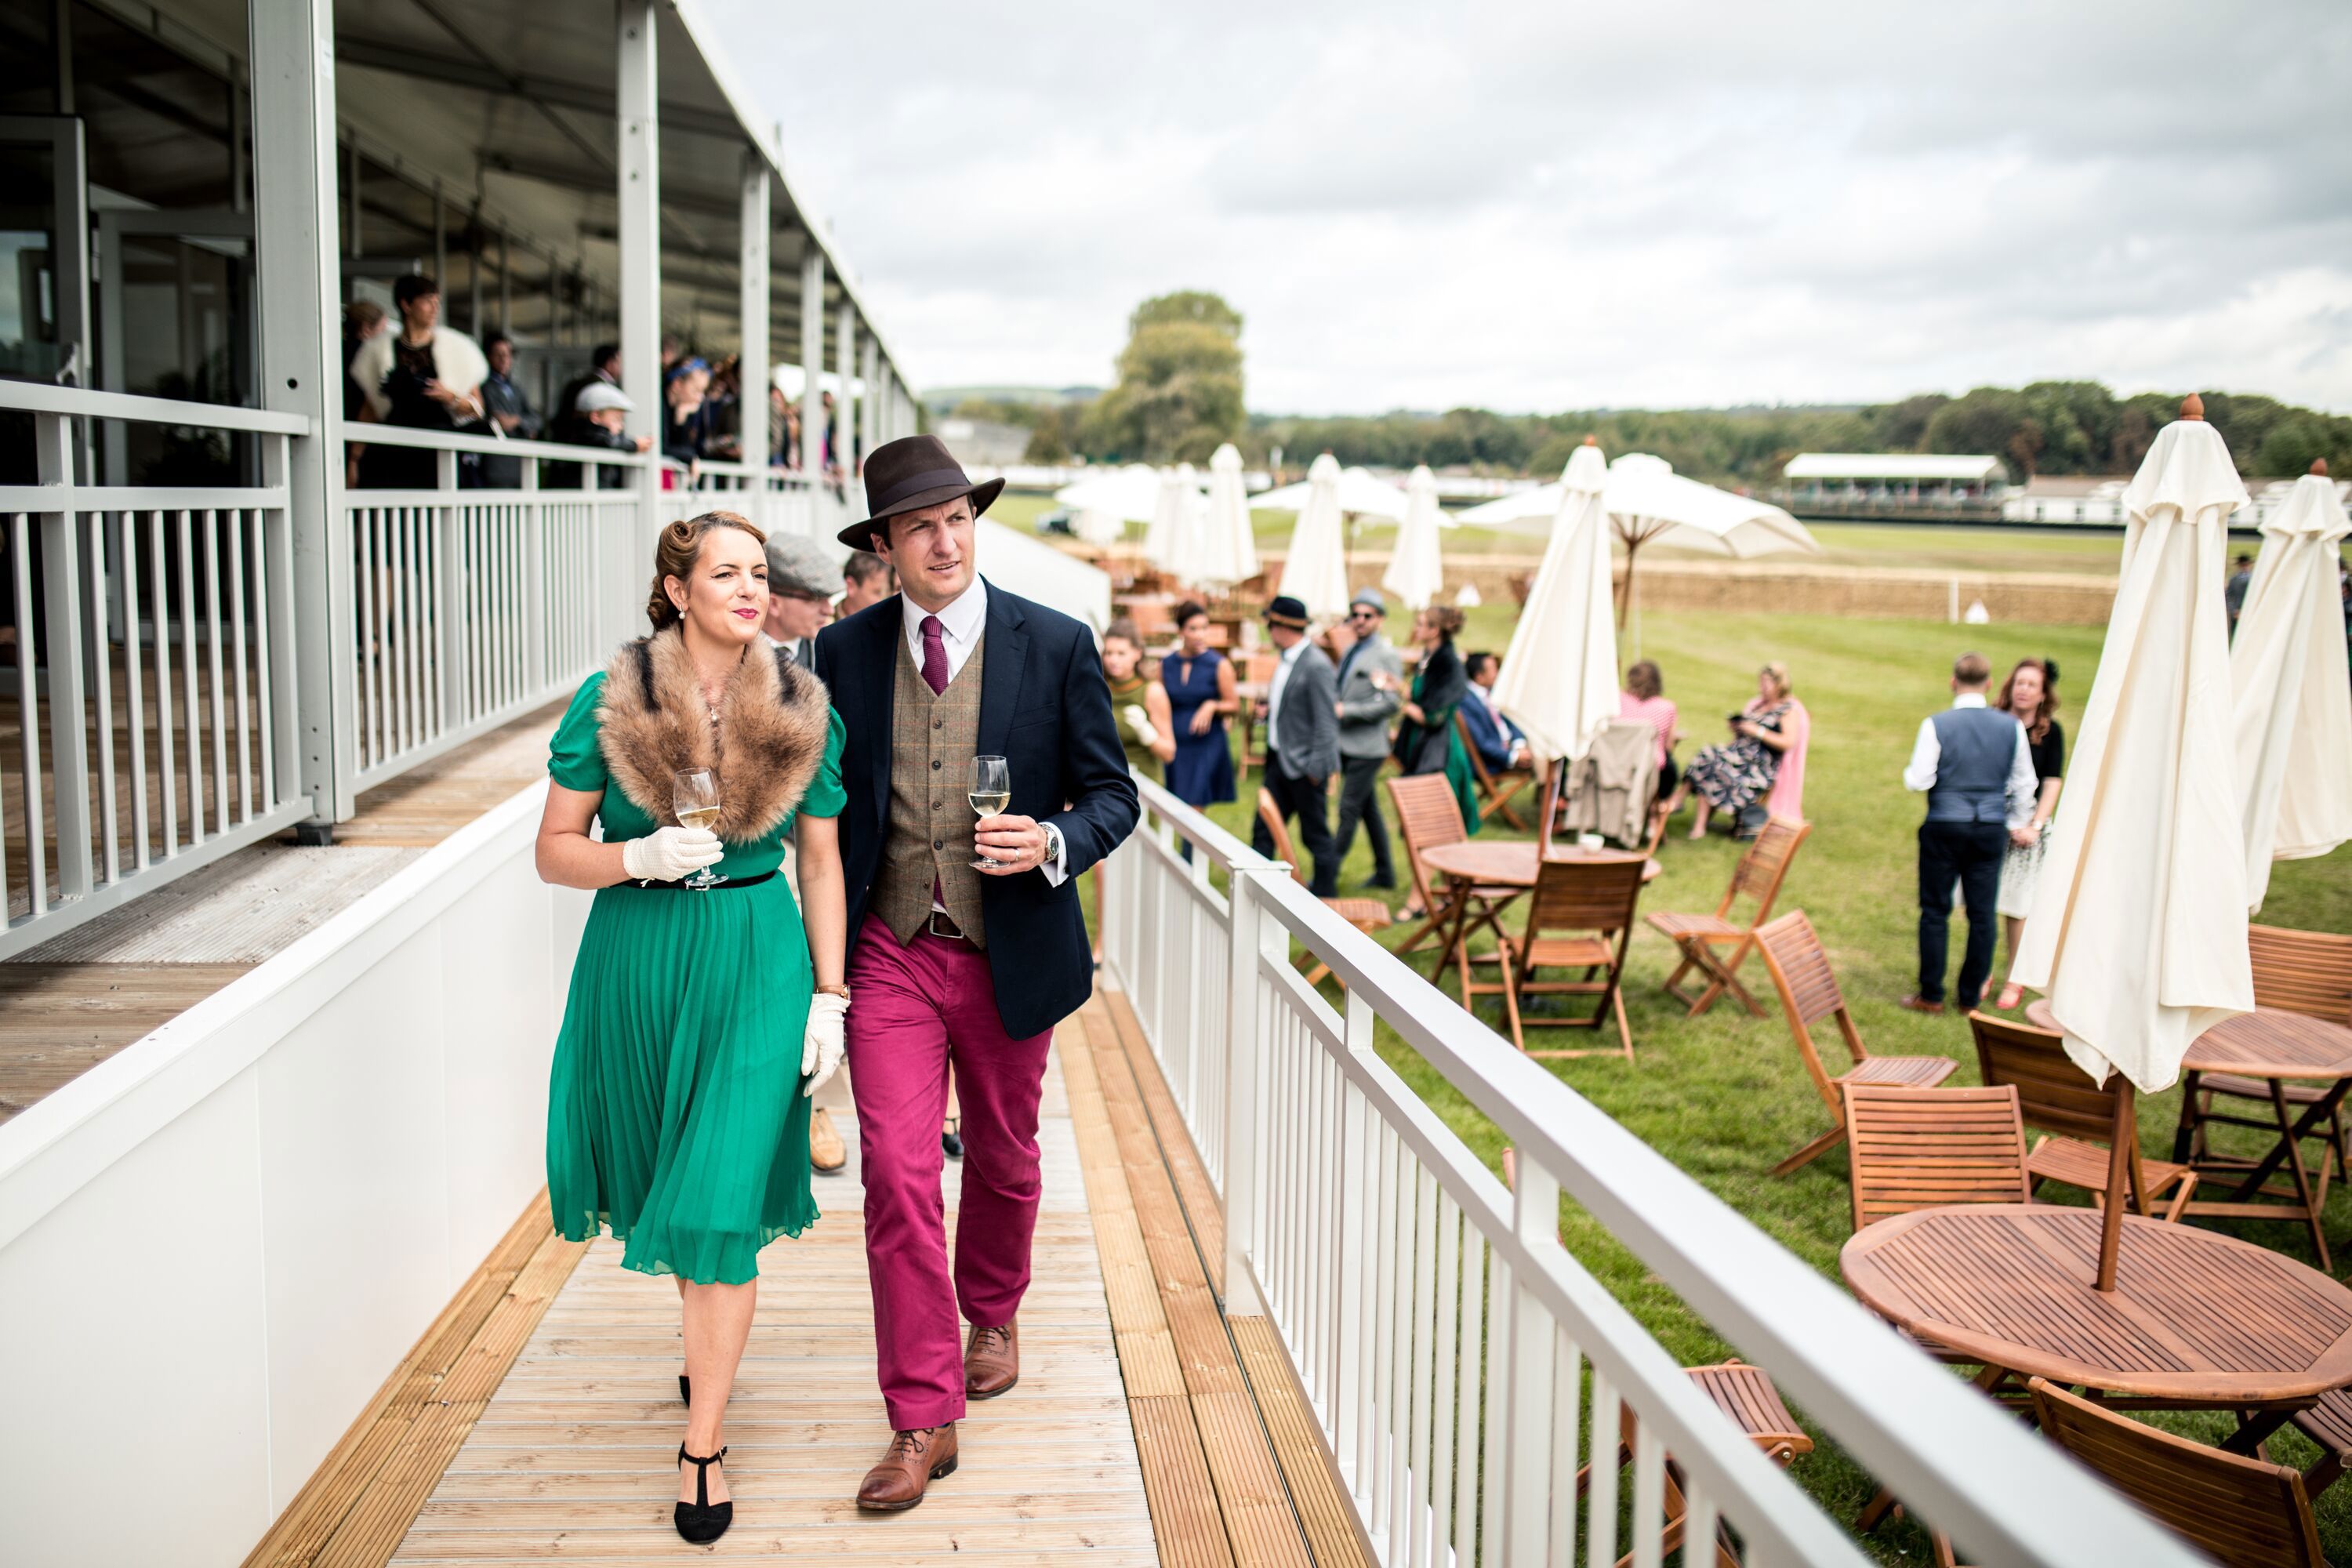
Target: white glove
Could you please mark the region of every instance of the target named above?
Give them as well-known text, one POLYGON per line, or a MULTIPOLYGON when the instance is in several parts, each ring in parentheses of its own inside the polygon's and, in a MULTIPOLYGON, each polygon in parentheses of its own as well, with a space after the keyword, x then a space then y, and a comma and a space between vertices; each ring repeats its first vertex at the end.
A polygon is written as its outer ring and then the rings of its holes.
POLYGON ((1157 730, 1149 721, 1146 711, 1140 705, 1128 704, 1122 710, 1122 714, 1142 745, 1148 748, 1155 745, 1159 736, 1157 730))
POLYGON ((819 991, 813 994, 805 1033, 801 1070, 806 1081, 803 1093, 810 1096, 836 1070, 845 1055, 845 1020, 850 999, 834 993, 819 991))
POLYGON ((677 881, 723 858, 724 849, 717 836, 707 829, 664 826, 649 836, 625 841, 622 847, 624 871, 630 879, 642 881, 677 881))

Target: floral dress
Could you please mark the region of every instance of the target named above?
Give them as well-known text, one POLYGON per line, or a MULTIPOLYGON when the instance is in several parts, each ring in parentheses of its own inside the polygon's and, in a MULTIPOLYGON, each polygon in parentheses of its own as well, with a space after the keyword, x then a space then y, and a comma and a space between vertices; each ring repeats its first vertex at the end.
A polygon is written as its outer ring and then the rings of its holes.
MULTIPOLYGON (((1703 748, 1690 763, 1684 781, 1717 810, 1740 811, 1769 793, 1779 766, 1780 753, 1758 738, 1739 734, 1728 742, 1703 748)), ((1767 708, 1751 700, 1742 713, 1760 729, 1778 734, 1793 703, 1785 698, 1767 708)))

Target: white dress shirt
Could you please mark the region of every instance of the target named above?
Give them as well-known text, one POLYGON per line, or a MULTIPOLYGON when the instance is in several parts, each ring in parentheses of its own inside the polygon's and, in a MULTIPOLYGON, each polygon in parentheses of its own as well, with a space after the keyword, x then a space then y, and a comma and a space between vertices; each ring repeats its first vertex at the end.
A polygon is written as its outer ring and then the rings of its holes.
POLYGON ((1281 652, 1268 689, 1267 708, 1266 744, 1269 753, 1280 755, 1280 749, 1276 738, 1278 734, 1278 718, 1283 694, 1296 664, 1308 644, 1303 637, 1281 652))
MULTIPOLYGON (((948 660, 950 682, 958 676, 984 635, 987 593, 985 581, 976 574, 969 588, 937 612, 926 612, 910 597, 903 599, 903 620, 908 645, 919 673, 923 664, 922 623, 928 615, 936 614, 941 625, 941 639, 948 660)), ((1042 825, 1047 839, 1045 858, 1039 868, 1053 887, 1066 879, 1066 845, 1059 828, 1049 822, 1042 825)), ((942 908, 935 899, 934 908, 942 908)))
MULTIPOLYGON (((2024 726, 2017 726, 2015 747, 2005 788, 2008 826, 2012 829, 2028 825, 2034 814, 2038 789, 2024 726)), ((1927 792, 1937 782, 1941 746, 1931 717, 1921 721, 1913 752, 1903 775, 1906 788, 1916 792, 1927 792)), ((1954 709, 1987 707, 1987 699, 1981 692, 1957 693, 1950 706, 1954 709)))

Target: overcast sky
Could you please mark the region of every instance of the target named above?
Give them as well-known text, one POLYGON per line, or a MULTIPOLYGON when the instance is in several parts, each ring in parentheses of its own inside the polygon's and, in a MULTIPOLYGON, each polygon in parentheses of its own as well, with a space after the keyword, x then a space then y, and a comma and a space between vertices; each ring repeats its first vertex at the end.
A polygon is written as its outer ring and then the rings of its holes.
POLYGON ((1265 412, 1359 412, 1476 405, 1508 410, 1870 400, 2050 377, 2252 391, 2352 410, 2352 4, 2332 0, 1817 4, 1470 5, 1202 0, 1156 7, 1064 0, 992 7, 927 0, 872 5, 706 0, 738 70, 782 124, 794 185, 828 217, 914 384, 1107 383, 1136 301, 1180 287, 1215 289, 1244 313, 1249 406, 1265 412))

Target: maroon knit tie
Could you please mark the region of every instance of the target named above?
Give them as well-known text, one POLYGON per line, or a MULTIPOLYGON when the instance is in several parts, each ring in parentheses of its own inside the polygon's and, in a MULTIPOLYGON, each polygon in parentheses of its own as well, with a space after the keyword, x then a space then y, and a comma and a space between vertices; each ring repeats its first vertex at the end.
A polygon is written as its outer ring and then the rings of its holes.
POLYGON ((923 648, 921 674, 935 695, 942 695, 950 679, 947 654, 944 647, 942 624, 936 615, 927 615, 919 624, 923 648))

